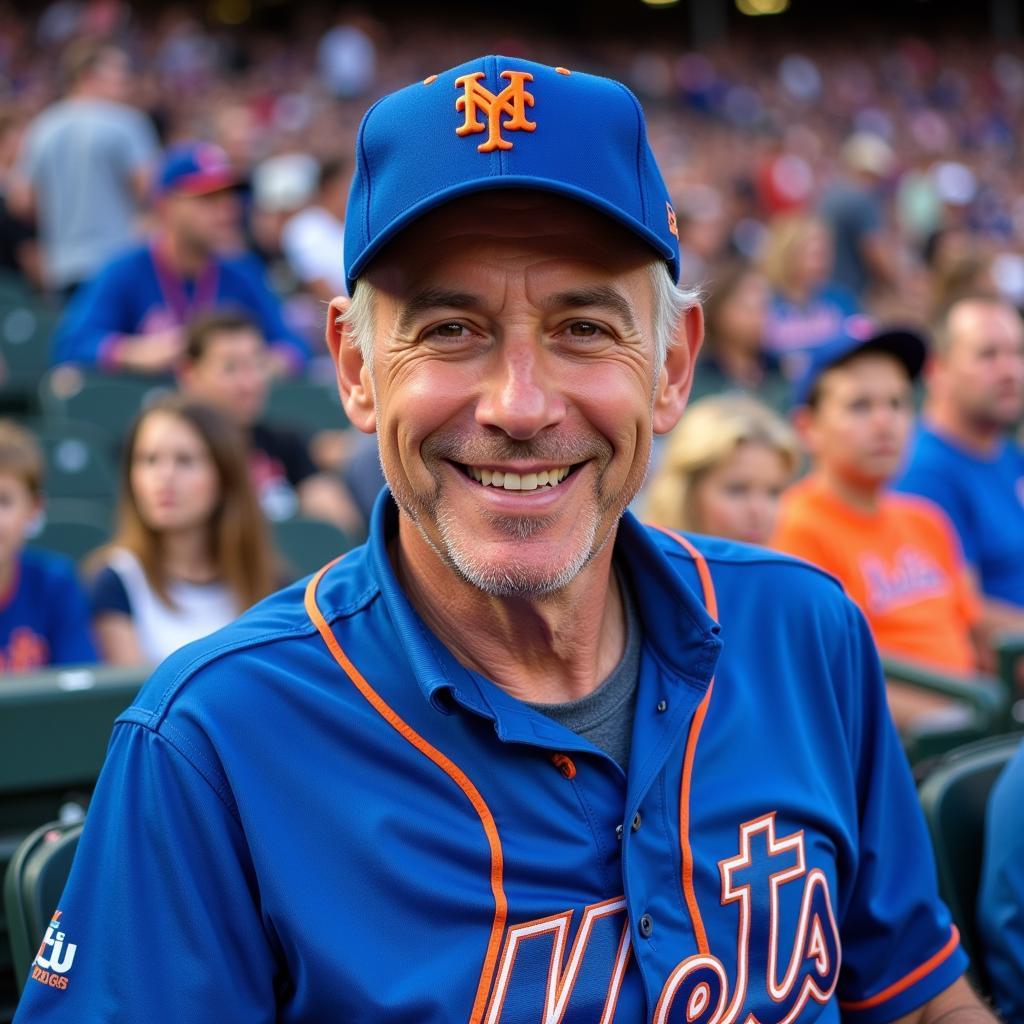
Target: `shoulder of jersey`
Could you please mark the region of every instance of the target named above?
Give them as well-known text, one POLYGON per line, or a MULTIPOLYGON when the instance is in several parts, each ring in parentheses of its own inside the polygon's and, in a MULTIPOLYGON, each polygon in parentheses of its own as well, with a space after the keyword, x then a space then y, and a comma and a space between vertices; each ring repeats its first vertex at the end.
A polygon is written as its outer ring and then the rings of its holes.
MULTIPOLYGON (((834 577, 824 570, 802 559, 771 549, 712 536, 686 532, 682 534, 705 559, 710 567, 721 566, 725 569, 734 569, 749 574, 753 571, 781 578, 799 578, 805 576, 814 576, 834 582, 834 577)), ((671 535, 649 526, 648 531, 663 553, 674 559, 690 562, 692 558, 684 546, 671 535)))
MULTIPOLYGON (((231 688, 239 699, 245 699, 244 689, 252 680, 251 669, 256 658, 262 665, 279 666, 286 672, 295 658, 298 645, 311 644, 319 648, 323 643, 305 608, 306 578, 290 585, 259 602, 233 622, 203 638, 183 646, 159 665, 144 685, 129 710, 134 721, 147 713, 155 720, 164 716, 179 697, 200 679, 207 680, 214 686, 231 688)), ((318 593, 318 605, 329 622, 356 615, 374 601, 380 591, 366 567, 366 547, 360 547, 348 554, 330 573, 329 585, 325 582, 318 593)))

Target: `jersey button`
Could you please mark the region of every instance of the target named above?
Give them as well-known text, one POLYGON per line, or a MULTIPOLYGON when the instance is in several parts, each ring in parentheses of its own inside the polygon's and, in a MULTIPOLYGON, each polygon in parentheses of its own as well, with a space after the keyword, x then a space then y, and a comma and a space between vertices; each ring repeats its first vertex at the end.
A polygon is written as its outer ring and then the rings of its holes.
POLYGON ((639 811, 634 814, 631 824, 631 831, 636 832, 641 828, 642 819, 639 811))
POLYGON ((638 929, 641 936, 646 939, 652 935, 654 926, 653 919, 650 914, 645 913, 639 920, 638 925, 638 929))
POLYGON ((623 831, 624 831, 623 827, 620 823, 619 825, 617 825, 615 830, 616 832, 616 838, 621 841, 623 835, 623 831))
POLYGON ((664 713, 667 709, 668 705, 666 700, 662 699, 657 704, 656 708, 659 713, 664 713))

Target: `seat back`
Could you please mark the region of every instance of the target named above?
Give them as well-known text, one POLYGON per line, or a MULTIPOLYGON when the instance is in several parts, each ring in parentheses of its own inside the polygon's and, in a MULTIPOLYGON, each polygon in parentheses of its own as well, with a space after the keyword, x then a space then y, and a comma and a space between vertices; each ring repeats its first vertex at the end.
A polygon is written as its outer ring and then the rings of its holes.
POLYGON ((284 559, 292 578, 299 578, 315 571, 353 547, 353 540, 332 524, 319 520, 301 517, 274 522, 272 528, 275 545, 284 559))
POLYGON ((23 988, 29 971, 56 911, 69 873, 83 825, 81 821, 71 824, 52 822, 34 831, 20 844, 10 862, 4 880, 4 902, 14 969, 19 991, 23 988))
POLYGON ((348 427, 348 421, 341 404, 337 387, 333 380, 327 383, 303 379, 277 381, 270 390, 263 416, 266 422, 291 428, 310 435, 322 430, 338 430, 348 427))
POLYGON ((934 849, 940 891, 960 932, 962 945, 971 959, 974 979, 983 989, 987 989, 987 980, 981 958, 976 919, 976 905, 981 876, 987 803, 991 788, 1021 742, 1020 733, 992 738, 954 750, 938 761, 919 787, 919 794, 934 849))
POLYGON ((39 529, 28 538, 30 545, 61 553, 78 563, 88 554, 109 541, 112 535, 114 512, 112 499, 106 502, 96 500, 76 499, 55 499, 47 503, 39 529))

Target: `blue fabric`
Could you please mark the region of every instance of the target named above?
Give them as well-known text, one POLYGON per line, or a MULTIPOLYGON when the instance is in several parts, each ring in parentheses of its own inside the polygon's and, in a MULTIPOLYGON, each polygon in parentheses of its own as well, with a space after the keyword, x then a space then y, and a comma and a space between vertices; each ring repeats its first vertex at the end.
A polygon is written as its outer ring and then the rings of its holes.
POLYGON ((896 484, 897 489, 929 498, 943 509, 952 521, 959 536, 966 559, 978 572, 984 595, 1024 607, 1024 451, 1010 440, 1005 440, 989 458, 981 457, 958 446, 926 425, 921 425, 916 434, 906 469, 896 484))
MULTIPOLYGON (((283 320, 279 301, 267 284, 257 261, 247 256, 216 260, 216 287, 203 307, 175 310, 162 290, 151 247, 143 245, 126 252, 107 265, 95 279, 76 293, 57 327, 53 342, 52 357, 54 364, 69 362, 90 366, 101 363, 103 344, 119 336, 139 334, 181 325, 187 318, 213 306, 232 306, 244 310, 256 321, 270 344, 285 347, 298 365, 304 365, 309 359, 308 347, 303 339, 288 329, 283 320)), ((177 283, 190 303, 195 298, 196 282, 183 280, 177 283)))
POLYGON ((386 547, 397 529, 397 512, 386 491, 375 507, 369 540, 326 572, 315 600, 339 645, 402 725, 382 714, 339 667, 303 608, 303 586, 280 591, 229 627, 172 655, 119 720, 61 908, 58 971, 35 965, 15 1021, 315 1022, 348 1020, 414 1024, 469 1021, 495 919, 495 854, 461 771, 493 816, 508 912, 495 933, 500 963, 489 995, 497 1020, 537 1024, 549 976, 565 981, 566 1022, 596 1022, 614 989, 617 1022, 650 1021, 665 987, 666 1021, 685 1021, 688 998, 706 984, 711 1003, 692 1020, 707 1024, 722 987, 761 1022, 780 1022, 810 992, 807 1020, 879 1022, 895 1019, 949 986, 966 966, 937 893, 931 853, 905 759, 888 716, 880 667, 864 621, 830 576, 768 551, 695 537, 715 580, 722 630, 703 609, 694 562, 676 542, 624 517, 614 553, 636 596, 643 640, 629 775, 600 749, 461 666, 413 610, 392 571, 386 547), (680 786, 687 739, 714 674, 714 687, 696 749, 688 807, 695 893, 711 953, 700 958, 681 883, 680 786), (784 990, 775 1001, 766 991, 773 927, 784 990), (439 753, 429 758, 407 740, 411 728, 439 753), (933 967, 904 989, 898 982, 934 957, 933 967), (149 951, 127 966, 123 951, 149 951), (779 894, 772 923, 771 876, 779 894), (749 950, 741 923, 749 906, 749 950))
POLYGON ((565 75, 548 66, 503 55, 476 59, 382 98, 364 115, 356 141, 357 162, 347 207, 344 248, 349 295, 365 266, 387 241, 428 211, 463 194, 497 188, 527 188, 557 193, 590 204, 636 233, 665 258, 676 281, 679 275, 679 244, 669 194, 649 147, 642 110, 634 95, 618 82, 572 70, 565 75), (515 83, 503 74, 520 72, 533 76, 522 83, 532 101, 523 99, 524 117, 535 129, 508 127, 515 120, 507 108, 499 116, 501 139, 511 147, 480 151, 489 141, 487 108, 475 103, 480 131, 457 134, 467 121, 467 111, 456 106, 469 84, 455 85, 460 77, 482 72, 478 85, 495 97, 515 83))
POLYGON ((990 797, 986 822, 985 851, 978 905, 978 927, 984 951, 984 962, 990 978, 994 998, 1004 1024, 1024 1024, 1024 745, 1022 745, 997 782, 990 797))
POLYGON ((0 671, 27 671, 44 666, 95 662, 98 658, 91 633, 87 601, 72 562, 63 556, 43 550, 28 548, 21 552, 14 587, 0 609, 0 671))
POLYGON ((121 577, 111 566, 104 566, 91 581, 88 590, 90 610, 93 617, 106 613, 119 613, 130 616, 132 613, 130 599, 121 577))

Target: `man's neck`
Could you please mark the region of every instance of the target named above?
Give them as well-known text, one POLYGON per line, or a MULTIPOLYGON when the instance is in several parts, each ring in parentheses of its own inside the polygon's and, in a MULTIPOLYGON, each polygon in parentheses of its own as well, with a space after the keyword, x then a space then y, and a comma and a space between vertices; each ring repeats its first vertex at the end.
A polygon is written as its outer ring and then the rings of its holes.
POLYGON ((211 260, 209 253, 189 244, 171 231, 163 231, 157 238, 156 245, 162 260, 178 277, 192 279, 199 276, 211 260))
POLYGON ((494 597, 456 576, 403 514, 398 537, 389 553, 402 588, 422 619, 464 666, 485 676, 516 698, 534 703, 560 703, 582 698, 595 690, 622 659, 626 638, 624 599, 612 570, 612 542, 608 543, 564 590, 541 597, 494 597))
POLYGON ((928 426, 960 446, 983 456, 993 455, 1004 436, 1004 432, 997 426, 981 424, 971 421, 965 417, 950 403, 934 400, 927 403, 924 410, 924 419, 928 426))
POLYGON ((877 512, 884 489, 884 482, 868 482, 848 479, 826 466, 819 465, 816 470, 816 475, 826 490, 832 494, 845 504, 863 513, 871 515, 877 512))

